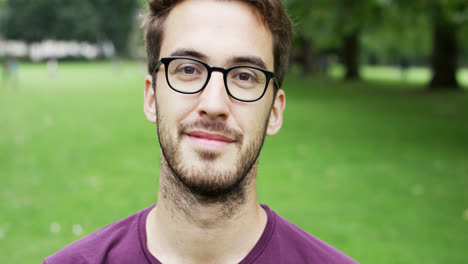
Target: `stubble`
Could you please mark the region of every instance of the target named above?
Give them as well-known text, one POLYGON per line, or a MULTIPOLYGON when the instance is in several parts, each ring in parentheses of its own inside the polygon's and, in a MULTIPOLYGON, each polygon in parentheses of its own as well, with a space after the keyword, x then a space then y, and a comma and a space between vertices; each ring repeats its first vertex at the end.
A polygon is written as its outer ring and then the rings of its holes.
POLYGON ((263 126, 250 142, 245 142, 243 135, 239 132, 228 127, 225 123, 203 119, 197 120, 193 122, 179 125, 176 140, 171 137, 163 117, 158 115, 157 119, 159 140, 162 152, 161 161, 161 195, 187 215, 191 215, 191 208, 195 205, 206 205, 222 204, 224 217, 229 217, 235 213, 235 208, 246 202, 246 195, 251 185, 255 183, 258 157, 264 142, 269 115, 267 117, 265 123, 261 124, 263 126), (222 170, 216 167, 216 162, 221 154, 210 151, 196 151, 198 157, 196 165, 184 162, 180 144, 186 130, 200 128, 206 131, 221 133, 236 139, 235 144, 239 154, 232 164, 230 169, 222 170))

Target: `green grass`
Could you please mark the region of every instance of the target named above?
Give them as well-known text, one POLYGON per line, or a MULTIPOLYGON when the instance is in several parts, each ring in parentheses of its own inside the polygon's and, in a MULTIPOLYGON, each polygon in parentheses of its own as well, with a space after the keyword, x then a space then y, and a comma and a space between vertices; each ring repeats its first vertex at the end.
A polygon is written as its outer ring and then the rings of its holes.
MULTIPOLYGON (((259 200, 293 222, 363 263, 466 263, 468 259, 468 137, 468 93, 426 94, 418 82, 409 84, 393 81, 346 82, 321 79, 298 79, 291 75, 286 81, 287 103, 283 128, 277 136, 267 139, 261 155, 258 177, 259 200)), ((119 74, 114 73, 109 63, 65 63, 60 65, 57 78, 49 81, 43 64, 22 65, 17 87, 1 85, 0 93, 0 263, 36 263, 71 242, 103 226, 156 202, 159 152, 154 125, 147 122, 142 112, 143 72, 137 63, 124 63, 119 74), (84 230, 80 236, 71 231, 78 223, 84 230), (51 232, 51 225, 60 226, 60 232, 51 232)))
MULTIPOLYGON (((387 66, 362 66, 360 70, 363 79, 369 81, 376 81, 388 83, 395 83, 411 85, 422 85, 428 83, 431 78, 431 73, 430 69, 426 67, 416 66, 411 67, 404 71, 397 67, 387 66)), ((460 85, 464 87, 468 86, 468 68, 460 68, 457 73, 457 79, 460 85)), ((330 75, 335 78, 340 78, 344 76, 345 70, 341 65, 333 65, 330 68, 330 75)), ((407 88, 407 86, 403 86, 401 87, 407 88)))

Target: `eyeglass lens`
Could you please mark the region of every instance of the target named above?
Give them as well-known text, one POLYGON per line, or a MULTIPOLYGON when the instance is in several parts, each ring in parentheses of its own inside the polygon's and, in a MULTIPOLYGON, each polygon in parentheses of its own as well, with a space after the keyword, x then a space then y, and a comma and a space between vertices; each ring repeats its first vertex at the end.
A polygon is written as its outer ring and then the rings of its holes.
MULTIPOLYGON (((167 74, 168 82, 173 89, 186 93, 194 93, 203 88, 209 77, 209 69, 203 64, 197 61, 186 59, 174 59, 168 64, 167 74)), ((227 88, 233 97, 243 100, 255 100, 263 94, 267 79, 265 73, 257 69, 246 66, 240 66, 238 67, 232 67, 227 74, 226 79, 227 88)))

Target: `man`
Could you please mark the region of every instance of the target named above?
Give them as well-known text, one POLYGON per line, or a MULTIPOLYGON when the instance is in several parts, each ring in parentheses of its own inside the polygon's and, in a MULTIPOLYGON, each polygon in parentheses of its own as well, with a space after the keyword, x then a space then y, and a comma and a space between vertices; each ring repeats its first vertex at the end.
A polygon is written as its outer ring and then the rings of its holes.
POLYGON ((356 263, 347 256, 290 223, 256 200, 256 175, 258 158, 265 136, 277 134, 282 124, 282 115, 285 105, 285 92, 280 89, 286 68, 291 37, 291 23, 280 0, 236 1, 202 0, 169 1, 155 0, 149 2, 150 10, 145 23, 145 31, 150 74, 145 78, 144 112, 148 120, 156 124, 162 153, 158 199, 158 204, 108 226, 72 244, 47 259, 44 263, 242 263, 356 263))

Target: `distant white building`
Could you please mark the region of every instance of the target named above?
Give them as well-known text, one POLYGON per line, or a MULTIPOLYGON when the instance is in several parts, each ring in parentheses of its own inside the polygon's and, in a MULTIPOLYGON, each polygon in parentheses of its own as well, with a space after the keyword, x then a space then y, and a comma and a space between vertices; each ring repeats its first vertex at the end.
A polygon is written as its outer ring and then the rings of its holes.
POLYGON ((34 61, 38 61, 51 59, 72 58, 81 58, 90 60, 95 59, 100 56, 107 58, 112 58, 115 54, 115 48, 112 42, 105 42, 101 44, 92 44, 87 42, 69 41, 45 40, 29 44, 29 45, 22 41, 12 40, 0 40, 0 57, 28 58, 34 61))

